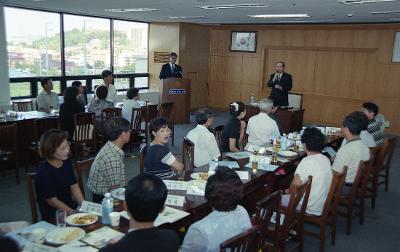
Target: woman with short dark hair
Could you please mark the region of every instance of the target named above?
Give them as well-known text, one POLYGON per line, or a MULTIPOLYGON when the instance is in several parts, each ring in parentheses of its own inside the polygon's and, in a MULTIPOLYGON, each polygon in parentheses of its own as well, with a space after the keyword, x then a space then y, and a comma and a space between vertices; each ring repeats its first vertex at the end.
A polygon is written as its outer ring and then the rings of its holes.
POLYGON ((72 167, 72 163, 69 159, 70 144, 67 140, 68 136, 67 132, 56 129, 52 129, 43 134, 40 141, 40 155, 45 159, 37 168, 35 178, 35 186, 37 199, 42 219, 43 220, 54 222, 56 209, 60 209, 72 214, 79 203, 79 206, 84 199, 83 195, 77 183, 72 167))
POLYGON ((242 141, 244 136, 246 124, 242 119, 245 117, 246 113, 245 107, 242 102, 237 101, 233 102, 229 105, 229 110, 231 117, 227 123, 224 127, 224 130, 222 136, 222 148, 223 152, 240 152, 240 144, 242 141))
POLYGON ((156 118, 150 122, 149 131, 151 135, 152 142, 144 147, 143 151, 144 155, 144 172, 155 175, 163 179, 172 177, 176 175, 176 172, 179 172, 183 170, 184 166, 181 162, 176 159, 167 146, 169 139, 170 134, 170 130, 168 127, 168 121, 162 118, 156 118))
POLYGON ((96 114, 96 118, 98 118, 98 120, 101 116, 101 113, 103 109, 111 107, 114 107, 114 104, 111 102, 106 100, 108 93, 108 89, 106 86, 100 85, 102 86, 98 86, 96 90, 96 99, 95 99, 90 103, 89 104, 88 108, 88 112, 93 112, 96 114))
POLYGON ((72 139, 74 131, 74 115, 80 113, 84 112, 85 110, 84 106, 77 100, 78 94, 79 96, 79 91, 77 87, 71 86, 73 87, 67 87, 64 92, 64 102, 60 107, 60 129, 68 131, 69 137, 71 139, 72 139))
POLYGON ((73 81, 71 85, 78 88, 79 92, 78 98, 77 98, 80 103, 85 106, 87 103, 87 97, 85 91, 85 87, 83 86, 81 81, 76 80, 74 81, 73 81))
POLYGON ((251 224, 249 216, 246 210, 239 204, 243 197, 243 184, 236 172, 226 167, 218 167, 213 175, 209 177, 206 185, 205 194, 208 204, 212 207, 213 211, 201 220, 195 223, 190 226, 184 240, 182 247, 182 252, 208 252, 219 251, 220 244, 226 240, 250 228, 251 224))

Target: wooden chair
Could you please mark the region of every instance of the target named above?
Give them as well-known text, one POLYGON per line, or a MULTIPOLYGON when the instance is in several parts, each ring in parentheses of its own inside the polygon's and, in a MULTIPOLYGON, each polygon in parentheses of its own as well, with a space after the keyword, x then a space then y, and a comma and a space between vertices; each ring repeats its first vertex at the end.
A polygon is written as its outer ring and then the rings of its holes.
POLYGON ((174 124, 171 120, 171 116, 174 104, 175 103, 169 102, 164 103, 160 104, 159 115, 160 118, 162 118, 166 119, 169 123, 169 127, 171 130, 171 136, 172 146, 174 146, 174 124))
POLYGON ((85 195, 84 188, 84 178, 83 173, 87 174, 88 175, 95 158, 93 157, 83 160, 78 160, 76 163, 76 169, 78 181, 78 184, 80 188, 83 195, 85 195))
POLYGON ((83 112, 85 113, 79 113, 74 115, 74 129, 75 129, 73 138, 74 154, 78 159, 85 156, 96 155, 96 132, 95 117, 95 113, 83 112))
POLYGON ((186 137, 183 138, 182 149, 182 161, 184 165, 185 170, 190 170, 194 169, 194 143, 191 141, 186 137), (187 164, 187 161, 189 161, 189 164, 187 164), (189 160, 186 159, 188 158, 189 160))
POLYGON ((109 119, 111 118, 115 118, 122 117, 122 108, 110 107, 108 108, 106 108, 101 111, 101 120, 103 123, 109 119))
POLYGON ((263 251, 267 250, 269 248, 273 248, 273 243, 267 239, 267 235, 273 237, 273 241, 278 241, 279 239, 280 222, 281 210, 281 201, 282 191, 278 190, 263 199, 259 200, 256 204, 255 224, 260 226, 261 239, 260 244, 263 251), (276 213, 275 222, 275 228, 273 228, 272 235, 268 228, 271 224, 271 218, 274 212, 276 213))
POLYGON ((4 169, 9 167, 13 167, 15 171, 17 181, 18 185, 20 181, 19 172, 17 161, 18 157, 17 148, 17 126, 14 122, 14 124, 5 125, 0 127, 0 167, 4 169))
POLYGON ((369 182, 366 189, 366 193, 365 198, 371 198, 371 208, 375 208, 378 191, 379 175, 381 171, 383 164, 386 150, 388 143, 387 138, 382 146, 376 147, 374 147, 370 148, 370 153, 372 158, 373 156, 372 163, 372 169, 370 175, 369 182))
POLYGON ((34 179, 35 173, 28 173, 26 174, 27 180, 27 186, 29 201, 31 212, 32 223, 37 223, 38 221, 38 213, 35 193, 34 188, 34 179))
POLYGON ((346 224, 346 234, 350 235, 351 231, 351 227, 353 216, 353 212, 354 208, 358 208, 359 212, 358 214, 359 218, 359 222, 362 226, 364 217, 364 206, 365 194, 367 185, 372 168, 372 158, 368 161, 360 161, 360 164, 350 191, 347 195, 342 192, 339 197, 340 197, 339 202, 339 206, 346 208, 346 213, 338 211, 338 214, 345 215, 347 219, 346 224), (358 204, 355 202, 358 201, 358 204))
POLYGON ((340 195, 343 188, 344 183, 347 172, 347 168, 346 166, 341 174, 333 170, 333 176, 329 190, 324 204, 323 209, 321 216, 310 215, 304 214, 304 222, 309 224, 314 225, 319 227, 319 233, 315 233, 305 230, 303 234, 307 235, 319 237, 320 241, 319 247, 319 251, 322 252, 324 251, 325 243, 325 234, 327 230, 327 225, 329 225, 329 217, 331 217, 331 237, 332 245, 335 245, 336 226, 334 222, 336 219, 334 216, 338 202, 338 200, 334 200, 334 195, 340 195))
POLYGON ((220 150, 221 153, 223 153, 222 146, 222 136, 224 128, 224 125, 220 125, 216 127, 215 127, 213 131, 214 135, 215 135, 216 141, 220 150))
POLYGON ((151 134, 149 131, 148 127, 150 122, 158 116, 158 105, 156 104, 147 104, 147 101, 146 104, 146 113, 144 123, 144 128, 146 140, 146 144, 150 142, 150 139, 149 134, 151 134))
POLYGON ((257 225, 225 241, 220 245, 220 251, 223 252, 227 251, 244 252, 256 252, 259 250, 260 244, 260 226, 257 225))
POLYGON ((13 100, 12 103, 13 110, 21 112, 33 111, 34 109, 33 103, 32 100, 28 99, 30 100, 13 100))
POLYGON ((34 165, 36 166, 40 159, 39 153, 39 149, 40 139, 42 135, 42 134, 51 129, 59 129, 60 127, 60 118, 58 117, 43 117, 45 118, 40 118, 35 120, 34 123, 34 141, 32 142, 31 149, 34 153, 34 165))
POLYGON ((384 161, 380 172, 379 177, 383 179, 378 182, 378 186, 384 184, 385 186, 385 192, 389 191, 388 190, 389 182, 389 170, 391 165, 391 161, 393 156, 397 141, 397 137, 391 137, 387 139, 387 144, 384 155, 384 161))
POLYGON ((133 108, 132 111, 130 126, 131 131, 129 143, 128 143, 131 153, 132 151, 132 147, 135 145, 140 145, 146 138, 146 130, 142 128, 142 124, 145 120, 146 113, 147 109, 146 107, 143 107, 139 108, 133 108))

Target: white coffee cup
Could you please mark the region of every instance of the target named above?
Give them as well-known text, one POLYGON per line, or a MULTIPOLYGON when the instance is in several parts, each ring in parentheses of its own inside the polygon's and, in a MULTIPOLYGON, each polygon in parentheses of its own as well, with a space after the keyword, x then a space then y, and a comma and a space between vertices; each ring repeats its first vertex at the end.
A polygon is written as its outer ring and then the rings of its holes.
POLYGON ((120 213, 116 212, 111 212, 109 215, 110 221, 112 226, 117 227, 115 226, 119 226, 120 218, 120 213))
POLYGON ((46 229, 44 228, 36 228, 32 230, 31 234, 31 238, 34 243, 40 243, 41 241, 44 237, 46 233, 46 229))

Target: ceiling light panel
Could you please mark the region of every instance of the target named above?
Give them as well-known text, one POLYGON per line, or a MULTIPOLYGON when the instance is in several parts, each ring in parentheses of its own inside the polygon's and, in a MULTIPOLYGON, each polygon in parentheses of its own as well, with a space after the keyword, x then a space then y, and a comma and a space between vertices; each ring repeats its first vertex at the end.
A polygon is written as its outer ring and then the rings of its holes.
POLYGON ((338 0, 336 1, 342 4, 356 4, 373 3, 390 2, 395 2, 400 0, 338 0))
POLYGON ((307 14, 261 14, 259 15, 248 15, 249 17, 256 18, 307 18, 311 17, 307 14))
POLYGON ((128 8, 124 9, 105 9, 106 12, 115 12, 119 13, 132 12, 145 12, 158 11, 158 9, 150 8, 128 8))
POLYGON ((248 3, 250 4, 235 4, 217 5, 213 5, 197 6, 195 7, 200 8, 206 10, 216 10, 227 9, 246 8, 263 8, 270 7, 270 5, 268 4, 248 3))

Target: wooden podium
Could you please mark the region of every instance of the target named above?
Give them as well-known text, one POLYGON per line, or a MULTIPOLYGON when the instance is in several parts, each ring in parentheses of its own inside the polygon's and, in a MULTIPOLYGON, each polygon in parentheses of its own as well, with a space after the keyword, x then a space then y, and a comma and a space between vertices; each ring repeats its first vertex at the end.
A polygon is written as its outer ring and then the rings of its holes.
POLYGON ((173 110, 171 116, 171 122, 176 124, 177 123, 190 123, 190 106, 191 84, 191 80, 186 78, 169 78, 161 80, 159 91, 160 89, 160 103, 170 102, 174 103, 173 110))

